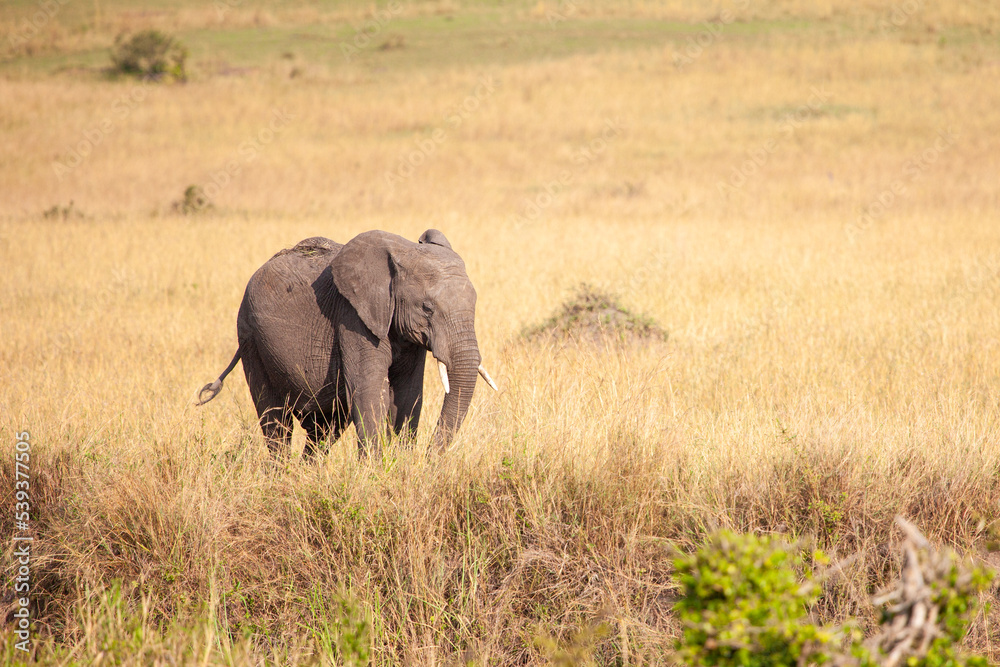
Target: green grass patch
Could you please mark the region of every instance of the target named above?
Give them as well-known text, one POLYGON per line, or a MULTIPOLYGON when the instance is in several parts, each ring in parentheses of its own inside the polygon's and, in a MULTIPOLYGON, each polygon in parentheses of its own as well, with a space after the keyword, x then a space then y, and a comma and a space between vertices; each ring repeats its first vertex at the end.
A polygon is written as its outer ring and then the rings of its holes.
MULTIPOLYGON (((436 14, 413 16, 384 14, 384 21, 284 22, 258 27, 206 26, 202 28, 170 30, 190 50, 192 70, 197 71, 200 65, 222 61, 235 67, 261 67, 280 59, 284 54, 293 53, 305 62, 331 69, 358 68, 407 72, 413 70, 471 66, 496 66, 576 55, 660 47, 674 43, 679 48, 705 28, 702 23, 624 18, 575 18, 553 21, 543 16, 526 18, 512 9, 477 5, 473 8, 436 14)), ((107 67, 114 35, 108 35, 106 49, 64 47, 56 52, 44 47, 34 54, 15 53, 0 62, 0 72, 49 72, 107 67)), ((808 30, 817 23, 797 20, 756 20, 725 25, 720 39, 734 38, 756 40, 771 33, 808 30)), ((71 32, 95 32, 95 16, 77 10, 71 12, 56 12, 52 20, 71 32)), ((161 11, 150 6, 145 12, 154 14, 161 11)), ((103 10, 106 16, 116 10, 110 7, 103 10)), ((238 5, 242 11, 253 5, 238 5)))

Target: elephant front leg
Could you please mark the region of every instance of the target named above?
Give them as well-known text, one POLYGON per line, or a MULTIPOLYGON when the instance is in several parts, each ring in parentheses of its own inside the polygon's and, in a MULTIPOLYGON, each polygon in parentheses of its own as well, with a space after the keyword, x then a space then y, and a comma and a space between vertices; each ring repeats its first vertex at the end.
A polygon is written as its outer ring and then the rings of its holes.
POLYGON ((352 309, 345 313, 338 329, 338 341, 344 381, 350 406, 351 419, 357 430, 360 452, 363 457, 379 440, 387 436, 389 423, 388 416, 390 401, 389 371, 392 361, 392 351, 390 341, 376 338, 352 309))
POLYGON ((389 382, 391 389, 391 403, 390 407, 393 429, 396 434, 411 439, 415 436, 421 413, 425 362, 427 354, 424 348, 413 345, 412 349, 402 349, 395 354, 393 363, 389 370, 389 382))
POLYGON ((356 388, 352 393, 352 419, 357 432, 359 444, 359 455, 364 456, 372 451, 380 452, 380 441, 386 439, 389 434, 389 416, 388 409, 390 392, 388 376, 382 378, 381 382, 365 384, 356 388))

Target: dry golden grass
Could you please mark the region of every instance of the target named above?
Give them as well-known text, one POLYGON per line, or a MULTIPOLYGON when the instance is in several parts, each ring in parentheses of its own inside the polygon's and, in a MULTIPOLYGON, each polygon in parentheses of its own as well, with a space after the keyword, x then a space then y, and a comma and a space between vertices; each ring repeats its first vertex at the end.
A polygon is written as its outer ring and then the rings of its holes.
MULTIPOLYGON (((536 637, 568 638, 603 609, 614 629, 596 648, 601 663, 657 664, 671 647, 671 550, 695 545, 713 527, 788 534, 858 558, 829 588, 818 614, 874 618, 867 596, 893 574, 891 518, 904 513, 934 539, 998 563, 983 547, 1000 520, 1000 187, 1000 90, 995 8, 991 3, 928 8, 899 30, 879 32, 884 4, 845 2, 784 3, 726 28, 691 64, 677 66, 688 35, 670 35, 644 47, 586 48, 554 58, 500 58, 467 64, 420 61, 426 33, 357 66, 265 55, 252 70, 225 77, 200 60, 188 85, 144 86, 144 99, 122 106, 137 84, 14 67, 1 80, 0 171, 0 439, 13 449, 15 431, 32 432, 36 622, 46 661, 88 663, 103 651, 133 664, 319 663, 338 632, 321 619, 345 593, 370 620, 374 664, 544 663, 536 637), (217 375, 235 349, 235 316, 246 280, 274 251, 317 233, 342 242, 367 229, 386 229, 414 239, 427 227, 441 228, 464 258, 479 295, 477 329, 484 358, 503 391, 478 393, 453 452, 424 457, 442 391, 430 375, 420 446, 358 463, 351 432, 316 465, 270 462, 239 369, 213 404, 194 408, 195 391, 217 375), (669 330, 668 341, 633 345, 524 341, 519 332, 549 316, 581 281, 599 285, 669 330), (207 186, 231 160, 240 168, 206 213, 185 217, 169 212, 188 184, 207 186), (59 178, 53 168, 108 117, 112 127, 79 166, 59 178), (441 128, 444 137, 410 174, 390 186, 386 177, 441 128), (292 118, 248 159, 239 146, 266 128, 277 110, 292 118), (41 212, 71 202, 83 217, 44 219, 41 212), (892 203, 868 219, 862 215, 898 181, 892 203), (458 122, 452 115, 479 87, 479 103, 458 122)), ((580 7, 553 35, 600 21, 712 19, 687 3, 580 7)), ((998 659, 996 615, 978 618, 968 644, 998 659)), ((547 28, 544 5, 511 8, 509 19, 547 28)), ((177 30, 211 24, 188 7, 162 26, 177 30)), ((315 18, 290 9, 271 16, 272 29, 315 18)), ((0 488, 13 489, 11 455, 0 458, 0 488)), ((437 5, 406 10, 429 16, 463 9, 437 5)), ((497 39, 519 45, 517 32, 496 28, 497 39)), ((130 20, 110 7, 107 22, 130 20)))

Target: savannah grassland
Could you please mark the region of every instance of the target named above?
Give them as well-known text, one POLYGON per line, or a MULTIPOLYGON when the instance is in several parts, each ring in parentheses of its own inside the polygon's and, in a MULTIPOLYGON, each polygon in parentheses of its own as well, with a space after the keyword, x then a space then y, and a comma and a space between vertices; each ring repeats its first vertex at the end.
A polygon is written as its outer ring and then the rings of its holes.
MULTIPOLYGON (((992 564, 1000 513, 1000 12, 995 2, 776 2, 516 3, 405 2, 349 62, 341 51, 374 7, 332 2, 238 3, 68 2, 27 41, 9 40, 39 5, 17 0, 0 15, 0 322, 0 487, 12 500, 15 432, 30 430, 35 658, 51 664, 320 664, 350 660, 352 641, 368 646, 372 664, 543 664, 572 643, 602 664, 661 664, 673 642, 671 559, 720 526, 805 540, 850 561, 827 582, 817 617, 877 619, 868 597, 898 571, 894 515, 906 515, 935 541, 992 564), (502 391, 479 389, 454 450, 425 455, 443 392, 430 372, 419 443, 412 451, 390 443, 382 459, 357 461, 353 429, 313 466, 299 461, 300 432, 290 462, 274 464, 264 448, 240 368, 211 405, 193 407, 194 394, 221 371, 235 349, 235 316, 248 277, 276 251, 314 234, 345 242, 364 229, 384 229, 415 239, 427 227, 441 228, 464 259, 479 294, 477 328, 482 355, 502 391), (520 335, 555 312, 582 281, 609 292, 668 331, 667 341, 593 343, 520 335), (151 26, 173 32, 190 50, 188 83, 143 84, 103 74, 115 34, 151 26), (208 210, 187 216, 170 209, 188 185, 208 185, 226 169, 231 176, 208 210), (98 129, 102 137, 75 168, 56 174, 81 143, 98 129), (289 119, 274 135, 260 134, 278 113, 289 119)), ((977 616, 966 645, 1000 660, 996 611, 977 616)), ((4 537, 15 533, 11 500, 0 517, 4 537)), ((8 615, 4 656, 14 658, 8 615)))

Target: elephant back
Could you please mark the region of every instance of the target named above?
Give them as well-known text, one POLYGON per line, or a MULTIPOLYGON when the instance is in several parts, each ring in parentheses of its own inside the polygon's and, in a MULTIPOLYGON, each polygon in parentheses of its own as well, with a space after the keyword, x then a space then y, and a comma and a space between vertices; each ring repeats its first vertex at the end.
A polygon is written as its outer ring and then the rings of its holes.
POLYGON ((343 246, 323 237, 313 237, 279 252, 257 270, 248 283, 238 318, 238 334, 241 344, 251 340, 271 389, 278 395, 288 397, 290 403, 298 409, 303 401, 317 396, 320 391, 326 399, 329 372, 334 346, 335 332, 332 324, 335 287, 330 276, 329 263, 343 246))
POLYGON ((324 257, 328 261, 344 246, 327 238, 318 236, 308 238, 301 241, 291 248, 287 248, 280 251, 273 256, 272 260, 285 255, 294 254, 304 257, 324 257))

